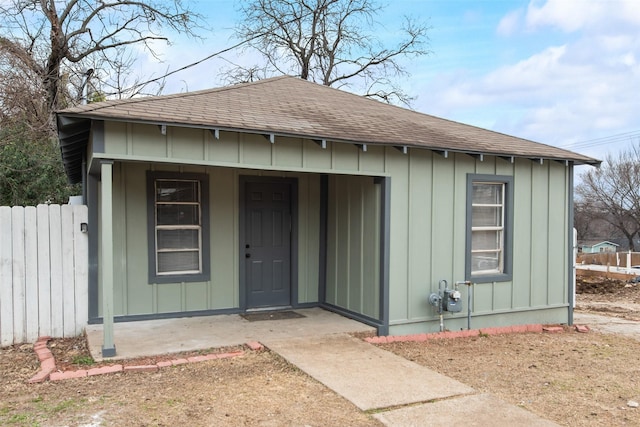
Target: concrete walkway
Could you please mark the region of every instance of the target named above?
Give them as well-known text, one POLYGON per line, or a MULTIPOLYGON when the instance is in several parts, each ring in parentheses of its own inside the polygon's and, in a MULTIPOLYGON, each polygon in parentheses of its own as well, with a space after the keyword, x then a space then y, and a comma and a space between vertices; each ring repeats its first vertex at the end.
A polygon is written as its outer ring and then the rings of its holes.
POLYGON ((281 341, 262 341, 265 346, 353 403, 363 411, 399 406, 473 393, 473 389, 457 381, 434 372, 406 359, 345 334, 319 336, 312 339, 293 339, 281 341))
POLYGON ((263 344, 364 411, 372 412, 374 417, 387 426, 448 426, 463 422, 468 426, 510 427, 515 425, 538 426, 557 426, 557 424, 540 418, 524 409, 508 404, 489 394, 479 394, 469 386, 384 350, 345 334, 321 335, 310 339, 262 340, 263 344))
MULTIPOLYGON (((517 406, 508 404, 491 395, 478 393, 469 386, 349 335, 355 332, 373 332, 374 328, 318 308, 294 311, 305 316, 300 318, 250 322, 237 315, 229 315, 121 323, 115 323, 114 338, 118 359, 229 346, 241 345, 251 341, 258 341, 363 410, 371 412, 376 419, 388 426, 448 426, 463 422, 469 426, 557 426, 517 406)), ((95 360, 101 360, 102 325, 89 325, 87 329, 88 344, 95 360)))
POLYGON ((574 314, 574 323, 587 325, 593 330, 598 332, 607 333, 619 334, 631 337, 640 340, 640 322, 616 317, 595 314, 575 311, 574 314))

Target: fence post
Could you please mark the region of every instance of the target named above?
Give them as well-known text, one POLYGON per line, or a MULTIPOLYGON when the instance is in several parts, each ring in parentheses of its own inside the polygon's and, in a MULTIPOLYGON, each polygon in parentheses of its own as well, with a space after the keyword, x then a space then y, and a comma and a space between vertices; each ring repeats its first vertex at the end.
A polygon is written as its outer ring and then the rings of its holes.
POLYGON ((73 225, 74 247, 74 253, 73 257, 74 261, 75 287, 75 318, 76 322, 75 329, 75 335, 81 334, 88 321, 88 233, 81 231, 81 223, 88 223, 88 211, 87 206, 83 205, 74 205, 73 225))
POLYGON ((26 342, 26 325, 25 318, 26 306, 25 291, 26 287, 25 272, 25 239, 24 208, 20 206, 15 206, 11 208, 12 217, 11 221, 12 235, 12 276, 13 298, 13 339, 14 343, 26 342))
POLYGON ((75 299, 75 285, 74 281, 75 277, 73 270, 74 266, 73 259, 73 247, 74 243, 73 226, 73 206, 64 204, 61 208, 61 234, 62 256, 63 309, 63 322, 62 329, 64 337, 74 336, 75 328, 75 309, 74 305, 75 299))
POLYGON ((64 322, 63 276, 62 269, 62 240, 61 217, 61 209, 60 205, 49 205, 50 241, 50 272, 51 285, 50 289, 51 303, 51 335, 55 337, 62 337, 64 332, 63 328, 64 322))
POLYGON ((41 336, 48 336, 52 335, 51 320, 51 264, 50 253, 51 251, 50 242, 49 205, 41 205, 36 206, 37 216, 37 223, 38 245, 37 253, 38 265, 38 315, 39 323, 38 334, 41 336))
POLYGON ((38 277, 38 245, 37 222, 37 211, 34 206, 25 207, 24 213, 25 215, 25 275, 26 287, 25 291, 26 313, 26 342, 35 342, 39 336, 38 277))
POLYGON ((12 216, 10 207, 0 207, 0 285, 0 318, 0 345, 5 346, 13 344, 13 306, 12 265, 12 239, 11 224, 12 216))

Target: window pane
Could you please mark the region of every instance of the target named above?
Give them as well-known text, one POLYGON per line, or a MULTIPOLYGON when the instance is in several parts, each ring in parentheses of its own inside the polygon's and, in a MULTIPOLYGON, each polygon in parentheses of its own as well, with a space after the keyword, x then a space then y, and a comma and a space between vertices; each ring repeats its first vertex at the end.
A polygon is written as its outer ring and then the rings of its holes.
POLYGON ((494 207, 474 206, 472 213, 472 227, 495 226, 502 226, 502 207, 494 207))
POLYGON ((199 214, 199 205, 187 205, 159 204, 157 207, 157 225, 200 225, 199 214))
POLYGON ((158 253, 158 273, 193 271, 199 271, 199 255, 198 251, 188 251, 184 252, 166 252, 158 253))
POLYGON ((199 202, 199 193, 198 189, 199 185, 198 181, 161 180, 157 180, 156 183, 156 200, 162 202, 199 202))
POLYGON ((203 229, 203 217, 209 208, 202 202, 208 200, 208 184, 204 174, 184 174, 160 172, 148 174, 147 189, 152 195, 149 201, 153 210, 152 220, 154 228, 149 235, 150 262, 154 264, 149 276, 149 283, 167 283, 175 281, 190 281, 199 280, 201 274, 209 275, 209 265, 203 265, 203 252, 208 246, 209 237, 203 229))
POLYGON ((502 192, 503 184, 473 183, 473 197, 472 204, 502 204, 502 192))
POLYGON ((502 273, 504 268, 503 264, 504 256, 504 216, 505 212, 504 197, 506 185, 502 182, 480 182, 472 182, 471 207, 471 253, 467 255, 471 258, 471 274, 490 275, 502 273))
POLYGON ((199 250, 199 229, 179 229, 177 230, 157 230, 157 250, 170 249, 192 249, 199 250))
POLYGON ((472 231, 472 251, 485 250, 500 250, 502 246, 501 237, 501 231, 472 231))
POLYGON ((491 273, 496 272, 500 270, 500 254, 493 252, 482 252, 472 254, 472 272, 476 273, 485 272, 491 273))

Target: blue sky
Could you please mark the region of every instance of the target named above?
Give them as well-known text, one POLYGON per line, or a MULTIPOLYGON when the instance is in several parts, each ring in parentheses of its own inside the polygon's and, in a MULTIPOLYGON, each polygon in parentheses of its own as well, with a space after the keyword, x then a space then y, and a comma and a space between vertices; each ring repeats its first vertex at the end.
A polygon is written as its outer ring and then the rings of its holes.
MULTIPOLYGON (((412 106, 417 111, 573 150, 602 159, 608 154, 617 155, 621 150, 640 143, 640 2, 633 0, 395 0, 376 18, 382 26, 380 34, 399 28, 404 14, 425 21, 432 27, 429 33, 431 55, 407 62, 406 67, 412 76, 405 81, 406 91, 417 97, 412 106)), ((149 57, 142 57, 140 73, 159 75, 198 60, 233 44, 232 27, 239 18, 233 1, 203 0, 195 4, 212 30, 201 43, 177 38, 172 46, 157 46, 164 62, 159 64, 149 57)), ((225 60, 247 64, 255 63, 256 57, 238 57, 229 53, 172 76, 166 82, 165 93, 196 90, 223 85, 218 73, 229 65, 225 60)))

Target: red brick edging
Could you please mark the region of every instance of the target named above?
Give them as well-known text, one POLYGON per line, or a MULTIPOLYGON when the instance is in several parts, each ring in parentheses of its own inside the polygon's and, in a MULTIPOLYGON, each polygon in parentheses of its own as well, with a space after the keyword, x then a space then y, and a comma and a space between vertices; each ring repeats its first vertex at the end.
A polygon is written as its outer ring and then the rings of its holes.
MULTIPOLYGON (((40 383, 47 380, 54 381, 120 372, 154 372, 166 367, 198 362, 242 356, 245 351, 240 351, 224 353, 214 353, 164 361, 159 362, 153 365, 138 365, 124 366, 119 364, 95 368, 61 372, 57 371, 54 356, 46 345, 52 337, 44 336, 39 338, 34 345, 34 350, 40 362, 40 371, 30 379, 27 383, 40 383)), ((461 338, 503 334, 532 332, 537 333, 557 333, 565 331, 562 326, 547 326, 540 324, 528 324, 511 326, 469 330, 453 331, 397 336, 378 336, 365 338, 365 341, 374 344, 380 344, 396 342, 419 342, 434 339, 461 338)), ((260 351, 264 349, 264 345, 255 341, 245 343, 251 351, 260 351)), ((591 330, 587 325, 574 325, 576 332, 586 333, 591 330)))
MULTIPOLYGON (((424 333, 411 335, 393 336, 380 336, 365 338, 365 341, 374 344, 380 344, 396 342, 420 342, 435 339, 462 338, 492 335, 533 332, 534 333, 556 333, 565 331, 562 326, 550 326, 539 324, 530 324, 526 325, 519 325, 478 329, 455 331, 450 331, 431 333, 424 333)), ((575 325, 575 330, 579 332, 587 332, 591 329, 585 325, 575 325)))
POLYGON ((51 338, 47 336, 39 337, 34 346, 34 350, 40 362, 40 371, 27 382, 30 383, 38 383, 47 380, 56 367, 53 355, 47 346, 47 343, 51 338))
MULTIPOLYGON (((26 382, 31 383, 41 383, 47 380, 55 381, 121 372, 153 372, 157 371, 161 368, 190 363, 195 363, 210 360, 222 359, 242 356, 246 352, 240 351, 221 353, 214 353, 170 360, 162 361, 152 365, 135 365, 125 366, 121 364, 86 369, 82 369, 71 371, 56 371, 56 365, 53 355, 47 346, 50 337, 46 336, 38 339, 34 345, 34 350, 40 362, 40 371, 26 382)), ((252 351, 260 351, 265 348, 260 342, 249 342, 245 344, 252 351)))

